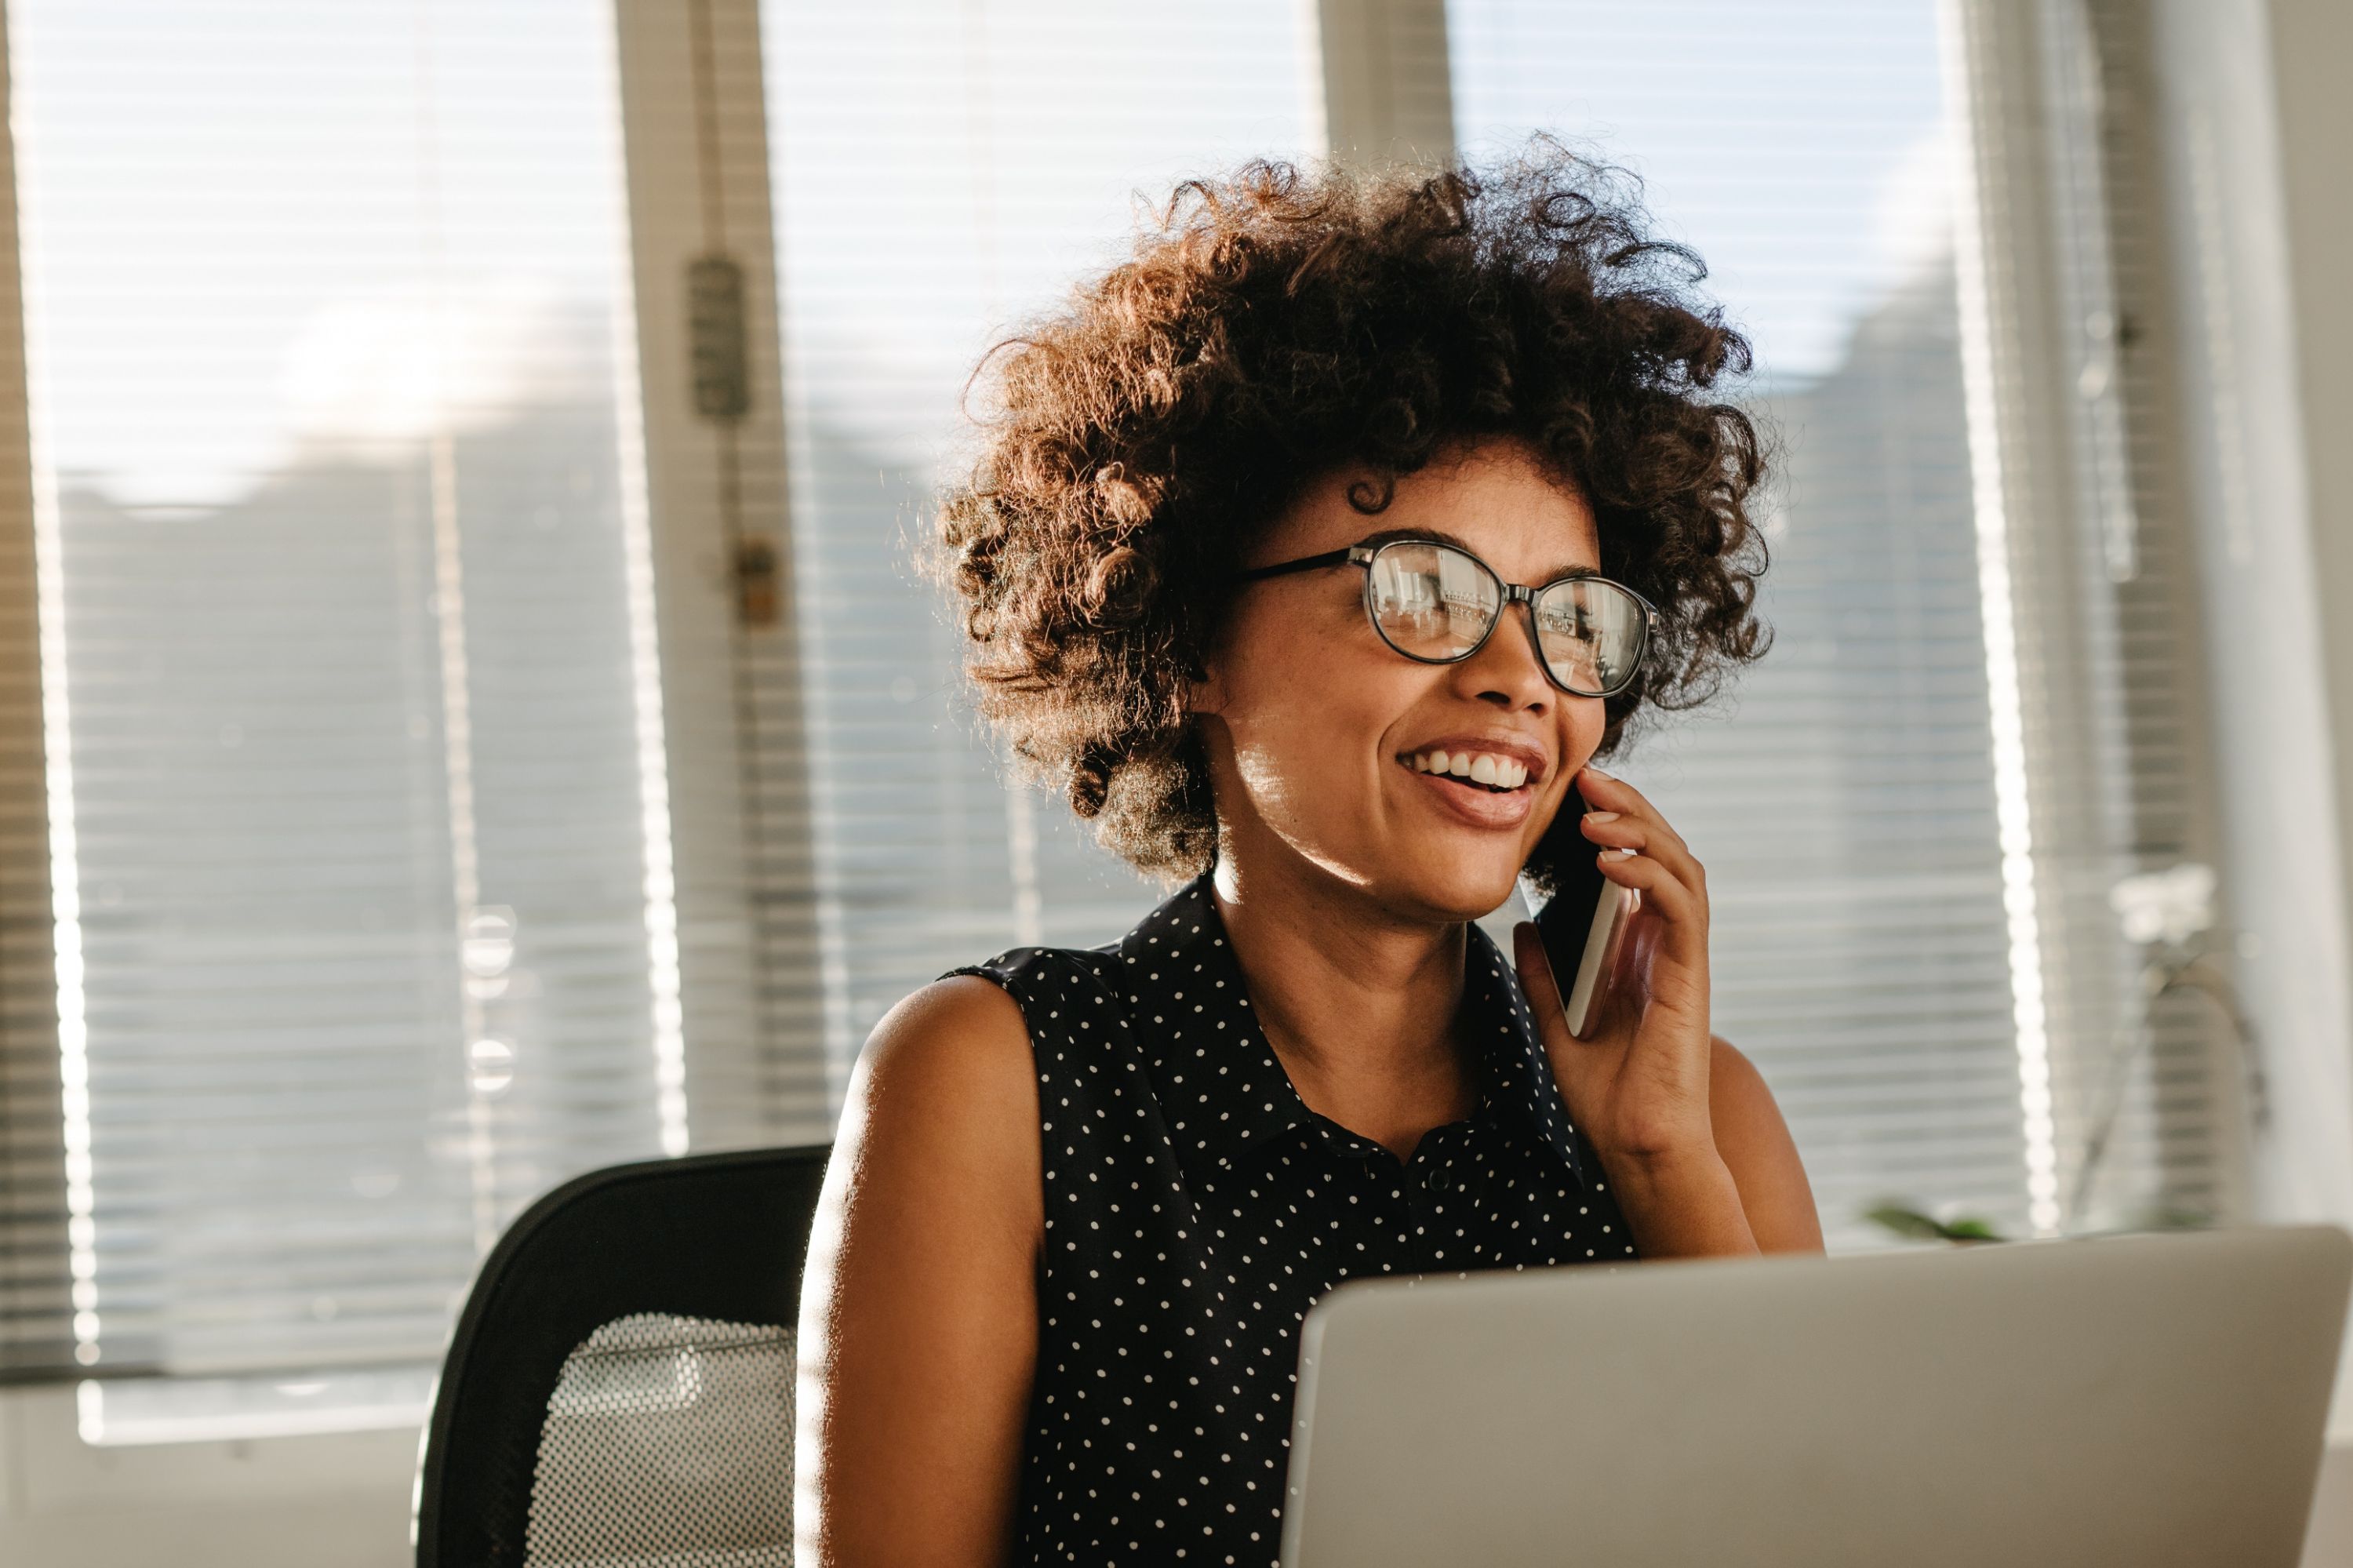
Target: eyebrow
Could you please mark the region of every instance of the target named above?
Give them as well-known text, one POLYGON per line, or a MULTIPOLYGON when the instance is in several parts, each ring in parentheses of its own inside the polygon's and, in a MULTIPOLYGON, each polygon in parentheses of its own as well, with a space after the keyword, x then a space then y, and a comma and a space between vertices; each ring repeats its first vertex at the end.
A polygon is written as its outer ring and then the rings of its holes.
MULTIPOLYGON (((1451 545, 1477 557, 1479 552, 1464 539, 1446 529, 1434 526, 1404 526, 1382 530, 1363 537, 1356 543, 1374 546, 1405 539, 1425 539, 1451 545)), ((1601 576, 1599 566, 1569 562, 1534 580, 1539 585, 1569 577, 1601 576)))

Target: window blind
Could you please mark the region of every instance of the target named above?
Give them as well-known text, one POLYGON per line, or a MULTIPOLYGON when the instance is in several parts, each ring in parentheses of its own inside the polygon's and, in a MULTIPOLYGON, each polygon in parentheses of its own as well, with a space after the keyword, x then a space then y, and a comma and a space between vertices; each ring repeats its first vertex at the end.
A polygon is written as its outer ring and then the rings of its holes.
MULTIPOLYGON (((1395 69, 1448 72, 1459 141, 1472 156, 1506 152, 1538 128, 1586 140, 1644 175, 1666 232, 1695 244, 1762 357, 1753 397, 1783 442, 1783 478, 1765 509, 1777 559, 1763 604, 1779 645, 1715 710, 1662 726, 1628 761, 1712 864, 1719 1027, 1758 1059, 1793 1123, 1836 1245, 1889 1240, 1862 1215, 1887 1200, 2024 1232, 2050 1223, 2052 1184, 2072 1172, 2105 1080, 2109 1020, 2132 1017, 2138 955, 2118 934, 2106 895, 2121 876, 2194 852, 2194 693, 2158 612, 2174 595, 2162 546, 2122 586, 2021 566, 2025 602, 2081 608, 2083 639, 2034 649, 2026 667, 1987 617, 1952 227, 1957 147, 1937 9, 1927 3, 1753 8, 1710 0, 1638 8, 1461 0, 1449 8, 1448 56, 1395 69), (2000 714, 2044 715, 2029 764, 2096 808, 2044 812, 2032 866, 2053 891, 2034 943, 2021 948, 2007 892, 2000 714), (2031 1041, 2019 1022, 2027 993, 2050 1010, 2031 1041), (2056 1107, 2037 1112, 2037 1073, 2050 1075, 2056 1107), (2084 726, 2053 727, 2063 692, 2084 726)), ((1132 922, 1145 890, 1087 845, 1058 800, 1007 790, 955 694, 956 636, 904 564, 928 517, 955 390, 990 331, 1111 256, 1123 228, 1110 194, 1225 151, 1286 151, 1312 134, 1311 115, 1267 116, 1307 76, 1276 17, 1204 11, 1154 45, 1150 93, 1125 74, 1153 24, 1046 5, 881 6, 849 18, 768 0, 766 31, 797 483, 794 505, 816 740, 830 1054, 837 1082, 880 1013, 944 967, 1009 941, 1100 942, 1132 922), (1160 125, 1131 142, 1123 116, 1147 101, 1160 125)), ((2160 1007, 2086 1224, 2214 1212, 2224 1144, 2211 1014, 2175 1001, 2160 1007)), ((2117 453, 2087 438, 2034 525, 2112 531, 2115 508, 2074 482, 2117 453)), ((2080 178, 2042 214, 2074 256, 2099 249, 2121 213, 2080 178)), ((2084 78, 2063 69, 2038 89, 2080 117, 2084 78)), ((2014 259, 2030 286, 2062 291, 2037 255, 2014 259)))
MULTIPOLYGON (((1925 3, 1755 6, 1705 0, 1645 6, 1455 0, 1452 10, 1457 126, 1472 154, 1542 127, 1587 140, 1646 177, 1653 210, 1713 268, 1713 284, 1759 351, 1755 402, 1781 440, 1782 472, 1767 514, 1774 558, 1760 603, 1778 641, 1718 708, 1669 723, 1632 747, 1625 769, 1677 824, 1711 871, 1715 1024, 1758 1063, 1793 1128, 1834 1247, 1888 1241, 1863 1215, 1881 1202, 1989 1220, 2008 1234, 2051 1227, 2108 1058, 2088 995, 2126 1016, 2138 969, 2106 901, 2120 876, 2178 860, 2190 843, 2187 651, 2155 613, 2172 595, 2167 550, 2146 551, 2126 592, 2131 635, 2104 646, 2117 592, 2107 575, 2020 577, 2013 591, 2081 633, 2019 662, 2003 608, 1989 625, 1950 218, 1959 157, 1936 7, 1925 3), (2038 933, 2021 941, 1998 719, 2002 712, 2050 715, 2066 694, 2080 725, 2031 724, 2021 777, 2064 775, 2105 810, 2045 813, 2034 825, 2031 869, 2048 888, 2038 933), (2055 1111, 2037 1116, 2036 1073, 2049 1074, 2055 1111), (2022 990, 2036 998, 2032 1037, 2021 1023, 2022 990)), ((2168 1005, 2159 1049, 2132 1074, 2133 1103, 2084 1224, 2146 1223, 2155 1212, 2212 1213, 2219 1133, 2207 1014, 2168 1005)), ((2105 238, 2111 213, 2081 181, 2043 215, 2077 252, 2105 238)), ((2074 530, 2091 510, 2067 470, 2049 468, 2032 523, 2074 530)), ((2062 111, 2084 113, 2080 76, 2052 79, 2062 111)), ((1996 259, 2031 293, 2041 256, 1996 259)), ((1980 110, 2030 123, 2008 103, 1980 110)))
MULTIPOLYGON (((609 9, 585 0, 501 5, 18 0, 9 10, 34 398, 26 505, 0 461, 0 1375, 172 1373, 84 1386, 85 1429, 197 1435, 409 1417, 479 1248, 536 1191, 582 1167, 685 1146, 673 968, 665 979, 660 685, 646 589, 623 191, 609 9)), ((2093 805, 2037 818, 2037 872, 2056 889, 2032 961, 2052 994, 2125 1017, 2137 958, 2105 908, 2116 877, 2202 853, 2195 695, 2182 669, 2179 532, 2161 484, 2159 360, 2085 335, 2151 296, 2131 130, 2113 111, 2117 6, 2028 52, 2067 179, 2000 196, 2043 211, 2051 253, 2004 259, 2073 326, 2063 373, 2113 372, 2019 515, 2062 531, 2046 577, 2025 552, 2020 603, 2094 629, 2004 675, 1989 657, 1953 232, 1947 61, 1930 5, 1455 3, 1447 62, 1459 140, 1476 156, 1539 127, 1593 136, 1650 176, 1654 207, 1701 250, 1764 354, 1757 403, 1785 438, 1766 609, 1781 641, 1725 705, 1645 740, 1630 767, 1707 858, 1715 892, 1718 1026, 1761 1062, 1797 1131, 1838 1245, 1880 1240, 1858 1213, 1885 1196, 2027 1227, 2037 1139, 2070 1159, 2104 1044, 2063 1007, 2049 1046, 2058 1114, 2038 1128, 2022 1097, 2018 945, 2006 898, 1999 705, 2088 715, 2079 730, 2030 726, 2026 759, 2093 805)), ((964 375, 1001 331, 1123 250, 1135 197, 1252 154, 1312 154, 1323 122, 1310 13, 1224 0, 1168 14, 1058 0, 897 0, 851 10, 764 0, 761 15, 784 344, 797 649, 764 648, 739 673, 759 714, 788 682, 809 715, 806 758, 757 738, 748 874, 766 906, 816 901, 830 1095, 880 1014, 941 970, 1014 942, 1099 943, 1131 925, 1154 891, 1096 848, 1058 799, 1013 789, 961 695, 956 628, 910 560, 951 462, 964 375)), ((2161 1009, 2094 1217, 2218 1206, 2226 1143, 2210 1012, 2161 1009)), ((766 973, 800 972, 797 921, 757 935, 766 973)))
POLYGON ((21 0, 9 7, 39 482, 40 689, 48 723, 57 1002, 65 1019, 45 1061, 9 1034, 6 1257, 42 1256, 63 1288, 34 1290, 0 1342, 10 1373, 157 1372, 215 1392, 178 1415, 296 1427, 343 1393, 409 1414, 480 1252, 530 1197, 581 1168, 683 1148, 687 1133, 661 1028, 659 732, 639 710, 654 651, 642 611, 643 543, 624 505, 637 394, 614 334, 628 327, 627 239, 610 7, 589 0, 336 4, 21 0), (57 1121, 25 1116, 63 1068, 57 1121), (365 1369, 420 1368, 404 1394, 365 1369))
POLYGON ((1216 171, 1250 154, 1303 155, 1321 123, 1305 14, 1238 0, 1162 8, 1093 5, 1075 0, 896 0, 849 8, 798 0, 766 0, 763 16, 793 473, 793 538, 809 716, 829 1060, 836 1104, 853 1056, 884 1011, 946 969, 1019 942, 1092 946, 1122 934, 1155 899, 1154 888, 1096 847, 1058 797, 1008 787, 990 738, 971 716, 959 675, 960 636, 939 594, 911 565, 955 447, 960 387, 979 355, 1009 325, 1124 252, 1136 193, 1152 199, 1183 175, 1216 171))

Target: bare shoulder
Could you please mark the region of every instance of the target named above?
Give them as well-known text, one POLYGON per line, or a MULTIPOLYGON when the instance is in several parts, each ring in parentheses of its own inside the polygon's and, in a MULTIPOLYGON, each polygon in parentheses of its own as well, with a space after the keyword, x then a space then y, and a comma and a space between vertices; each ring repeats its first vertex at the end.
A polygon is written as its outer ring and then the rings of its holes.
POLYGON ((948 1084, 964 1090, 992 1090, 1000 1095, 1026 1090, 1034 1105, 1034 1063, 1026 1021, 1018 1002, 1002 988, 979 975, 949 975, 916 990, 890 1010, 877 1023, 860 1059, 858 1074, 894 1092, 920 1091, 923 1086, 948 1084))
POLYGON ((999 986, 977 975, 957 975, 931 982, 904 998, 877 1022, 853 1074, 838 1141, 839 1173, 862 1186, 879 1182, 964 1187, 971 1198, 997 1201, 1012 1209, 1042 1217, 1039 1186, 1038 1099, 1034 1055, 1021 1006, 999 986))
POLYGON ((1718 1151, 1732 1173, 1760 1248, 1765 1251, 1822 1251, 1823 1245, 1818 1210, 1796 1144, 1767 1082, 1752 1061, 1721 1036, 1713 1037, 1710 1070, 1710 1109, 1718 1151))
POLYGON ((796 1561, 819 1563, 1003 1562, 1035 1358, 1035 1262, 1044 1233, 1034 1057, 1020 1004, 981 976, 952 976, 923 987, 892 1008, 874 1028, 854 1070, 813 1229, 800 1305, 798 1397, 796 1411, 796 1561))

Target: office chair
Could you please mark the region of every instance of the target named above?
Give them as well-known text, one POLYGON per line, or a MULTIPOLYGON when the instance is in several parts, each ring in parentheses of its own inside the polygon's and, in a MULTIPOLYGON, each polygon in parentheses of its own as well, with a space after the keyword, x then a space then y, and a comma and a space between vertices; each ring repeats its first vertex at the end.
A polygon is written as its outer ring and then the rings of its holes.
POLYGON ((828 1148, 818 1146, 645 1161, 594 1171, 550 1192, 519 1217, 484 1261, 452 1334, 422 1447, 412 1511, 417 1568, 783 1568, 791 1562, 794 1346, 800 1277, 828 1148))

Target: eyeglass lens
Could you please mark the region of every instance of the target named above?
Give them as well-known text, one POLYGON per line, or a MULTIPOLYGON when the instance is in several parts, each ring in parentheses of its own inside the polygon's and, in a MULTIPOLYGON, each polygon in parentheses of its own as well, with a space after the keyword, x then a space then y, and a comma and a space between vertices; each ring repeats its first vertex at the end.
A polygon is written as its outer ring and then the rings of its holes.
MULTIPOLYGON (((1371 563, 1371 603, 1377 626, 1392 646, 1412 657, 1440 662, 1460 660, 1476 649, 1493 625, 1504 601, 1500 581, 1475 558, 1445 545, 1409 541, 1383 546, 1371 563)), ((1548 588, 1533 603, 1539 643, 1555 677, 1574 692, 1599 695, 1614 692, 1625 682, 1641 651, 1646 621, 1641 604, 1614 585, 1593 579, 1567 578, 1548 588)))

